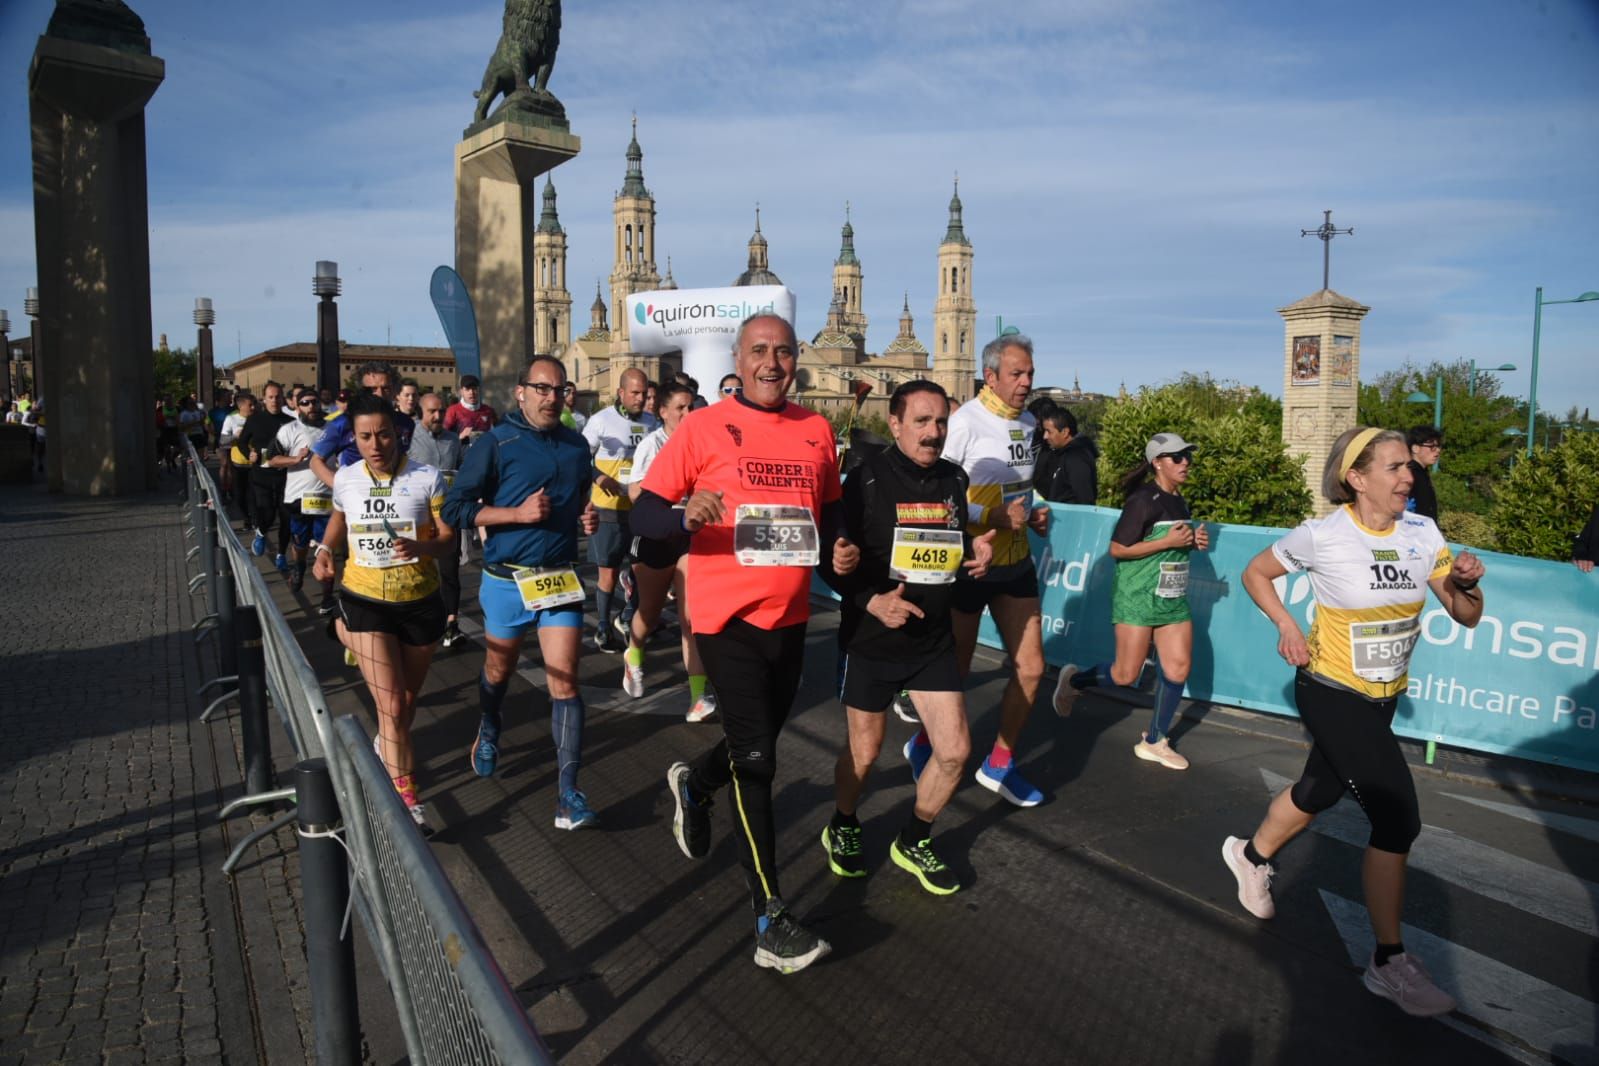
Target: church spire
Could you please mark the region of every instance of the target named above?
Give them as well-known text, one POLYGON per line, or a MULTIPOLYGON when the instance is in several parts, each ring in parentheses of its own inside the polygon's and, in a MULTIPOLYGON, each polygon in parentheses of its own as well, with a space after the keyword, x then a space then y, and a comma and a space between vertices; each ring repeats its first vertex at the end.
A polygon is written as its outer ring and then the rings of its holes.
POLYGON ((958 173, 955 178, 953 195, 949 205, 949 219, 947 231, 942 243, 951 244, 969 245, 970 243, 964 232, 962 213, 963 208, 958 193, 958 173))
POLYGON ((632 120, 632 136, 627 151, 628 166, 624 183, 619 195, 632 197, 649 198, 650 194, 644 183, 642 171, 642 150, 637 139, 637 119, 635 114, 632 120))
POLYGON ((553 185, 553 178, 547 178, 546 188, 543 193, 543 207, 537 228, 538 232, 554 234, 560 234, 564 233, 559 221, 557 210, 557 195, 553 185))
POLYGON ((841 251, 834 265, 859 265, 859 261, 856 255, 853 242, 854 233, 850 218, 850 206, 846 201, 846 220, 842 229, 841 251))

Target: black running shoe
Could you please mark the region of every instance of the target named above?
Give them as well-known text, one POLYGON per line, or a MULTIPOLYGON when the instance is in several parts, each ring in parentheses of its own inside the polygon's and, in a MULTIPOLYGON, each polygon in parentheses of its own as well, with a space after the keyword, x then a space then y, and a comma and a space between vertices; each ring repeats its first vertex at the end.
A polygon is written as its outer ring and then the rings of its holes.
POLYGON ((691 859, 703 858, 708 852, 710 845, 710 798, 696 803, 689 795, 688 780, 691 770, 687 764, 678 761, 669 768, 667 781, 675 806, 673 825, 673 835, 682 852, 691 859))
POLYGON ((924 840, 913 847, 905 848, 896 836, 890 850, 892 861, 898 866, 914 875, 926 890, 937 895, 948 895, 958 891, 961 886, 957 876, 934 852, 928 840, 924 840))
POLYGON ((861 844, 862 832, 861 826, 839 826, 831 823, 822 830, 821 839, 828 856, 828 865, 832 872, 839 877, 858 878, 868 876, 863 860, 861 844))
POLYGON ((791 974, 803 969, 831 951, 830 944, 805 928, 786 909, 781 900, 774 897, 768 901, 765 917, 766 929, 757 932, 754 959, 757 966, 775 969, 784 974, 791 974))
POLYGON ((596 629, 593 638, 594 647, 601 652, 614 654, 623 651, 627 645, 621 641, 613 627, 606 627, 602 629, 596 629))

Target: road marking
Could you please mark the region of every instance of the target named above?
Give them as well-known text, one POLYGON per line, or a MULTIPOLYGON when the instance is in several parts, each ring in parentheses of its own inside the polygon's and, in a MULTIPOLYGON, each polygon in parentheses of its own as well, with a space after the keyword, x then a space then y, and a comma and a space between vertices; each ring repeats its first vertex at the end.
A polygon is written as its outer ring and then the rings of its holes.
MULTIPOLYGON (((1594 912, 1594 901, 1599 899, 1599 884, 1539 864, 1438 827, 1423 825, 1421 835, 1411 849, 1408 865, 1484 897, 1492 899, 1590 936, 1599 935, 1599 925, 1594 912)), ((1310 827, 1315 832, 1363 849, 1369 842, 1369 822, 1356 804, 1347 797, 1319 815, 1310 827)), ((1292 783, 1288 779, 1262 768, 1260 776, 1273 795, 1292 783)))
POLYGON ((1454 793, 1442 793, 1453 799, 1530 823, 1599 843, 1599 821, 1583 817, 1556 813, 1454 793))
MULTIPOLYGON (((1545 1056, 1558 1047, 1564 1060, 1577 1064, 1597 1064, 1595 1004, 1488 957, 1408 924, 1401 926, 1405 947, 1421 958, 1438 985, 1457 997, 1458 1012, 1512 1037, 1545 1056)), ((1373 939, 1365 906, 1321 889, 1320 895, 1355 966, 1365 969, 1373 950, 1373 939)), ((1480 1040, 1487 1035, 1446 1015, 1438 1020, 1480 1040)), ((1486 1041, 1510 1053, 1518 1051, 1488 1036, 1486 1041)), ((1517 1054, 1522 1061, 1548 1061, 1517 1054)))

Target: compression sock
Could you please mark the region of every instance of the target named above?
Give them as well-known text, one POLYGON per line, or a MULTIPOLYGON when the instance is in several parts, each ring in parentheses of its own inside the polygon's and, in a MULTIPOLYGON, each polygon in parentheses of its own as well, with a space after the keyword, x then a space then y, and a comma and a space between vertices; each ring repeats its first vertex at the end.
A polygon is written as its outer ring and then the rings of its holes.
POLYGON ((931 821, 923 820, 913 813, 899 834, 899 842, 902 849, 908 849, 913 848, 930 839, 931 831, 931 821))
POLYGON ((582 737, 585 715, 584 704, 580 696, 567 699, 552 699, 552 734, 556 744, 558 759, 559 788, 562 793, 576 787, 581 758, 582 737))
POLYGON ((1183 693, 1184 683, 1171 681, 1162 673, 1156 683, 1154 710, 1151 726, 1145 739, 1150 744, 1156 744, 1169 732, 1183 693))
POLYGON ((630 644, 623 655, 627 664, 634 667, 642 666, 644 658, 644 648, 630 644))
POLYGON ((988 764, 995 769, 1006 769, 1011 766, 1013 758, 1013 751, 997 740, 988 759, 988 764))
POLYGON ((601 589, 596 584, 595 597, 599 632, 603 634, 609 631, 611 624, 614 590, 601 589))
POLYGON ((689 674, 688 679, 691 695, 691 704, 696 703, 703 697, 707 681, 707 674, 689 674))
POLYGON ((1261 855, 1256 848, 1252 839, 1247 841, 1244 851, 1245 858, 1254 866, 1263 866, 1268 864, 1270 859, 1261 855))
POLYGON ((1374 959, 1374 965, 1380 967, 1389 962, 1392 957, 1404 953, 1404 949, 1402 943, 1386 944, 1378 943, 1375 948, 1374 959))
POLYGON ((497 734, 501 727, 501 718, 500 709, 508 688, 509 678, 495 684, 488 680, 485 673, 480 672, 479 685, 480 710, 483 723, 487 725, 497 734))

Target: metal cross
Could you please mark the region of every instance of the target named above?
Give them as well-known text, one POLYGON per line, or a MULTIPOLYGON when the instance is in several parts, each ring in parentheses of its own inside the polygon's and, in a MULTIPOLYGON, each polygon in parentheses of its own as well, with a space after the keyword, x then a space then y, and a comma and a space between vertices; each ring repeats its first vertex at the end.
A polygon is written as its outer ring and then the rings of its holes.
POLYGON ((1324 249, 1324 265, 1323 290, 1327 290, 1329 286, 1330 256, 1330 242, 1337 235, 1343 234, 1348 235, 1353 235, 1353 228, 1341 229, 1335 228, 1330 221, 1331 210, 1326 210, 1324 214, 1324 222, 1319 228, 1312 230, 1301 229, 1301 236, 1316 236, 1323 241, 1324 249))

